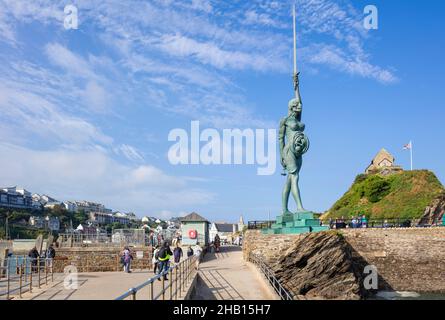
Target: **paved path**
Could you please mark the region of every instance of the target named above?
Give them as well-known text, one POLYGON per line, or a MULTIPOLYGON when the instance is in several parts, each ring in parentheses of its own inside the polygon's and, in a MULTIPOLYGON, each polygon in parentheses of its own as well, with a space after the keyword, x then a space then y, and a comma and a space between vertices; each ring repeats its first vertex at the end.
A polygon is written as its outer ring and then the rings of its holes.
POLYGON ((275 297, 253 265, 247 263, 243 260, 241 248, 236 246, 224 246, 219 253, 207 253, 199 267, 199 277, 195 295, 192 298, 196 300, 266 300, 275 299, 275 297))
MULTIPOLYGON (((35 288, 32 293, 27 293, 23 295, 22 299, 31 300, 113 300, 131 288, 141 284, 153 276, 153 271, 135 271, 129 274, 122 272, 108 272, 82 273, 78 275, 78 289, 75 290, 65 289, 63 282, 63 275, 59 274, 55 276, 54 283, 40 289, 35 288)), ((150 296, 150 285, 138 291, 137 300, 148 300, 150 296)), ((162 281, 155 281, 153 286, 154 296, 161 292, 162 285, 162 281)), ((166 299, 170 298, 168 289, 166 295, 166 299)), ((167 286, 169 282, 167 280, 164 285, 167 286)), ((173 287, 173 292, 176 290, 173 287)))

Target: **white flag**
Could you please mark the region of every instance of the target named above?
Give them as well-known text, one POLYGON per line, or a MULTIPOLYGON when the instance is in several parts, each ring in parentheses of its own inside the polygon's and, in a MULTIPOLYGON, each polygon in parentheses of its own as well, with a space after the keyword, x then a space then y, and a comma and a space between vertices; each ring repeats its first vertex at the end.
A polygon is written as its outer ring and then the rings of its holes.
POLYGON ((412 149, 412 145, 411 140, 408 144, 404 145, 403 150, 408 150, 412 149))

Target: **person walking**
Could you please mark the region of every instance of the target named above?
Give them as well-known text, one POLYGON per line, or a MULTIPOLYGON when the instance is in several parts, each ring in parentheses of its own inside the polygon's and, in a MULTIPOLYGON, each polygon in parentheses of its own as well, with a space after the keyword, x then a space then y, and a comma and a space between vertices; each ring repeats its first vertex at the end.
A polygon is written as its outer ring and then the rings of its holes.
MULTIPOLYGON (((168 243, 168 241, 164 241, 162 246, 158 252, 157 254, 157 258, 159 261, 159 267, 158 274, 165 272, 164 276, 164 280, 168 280, 167 275, 168 270, 169 266, 169 261, 173 253, 172 252, 168 243)), ((158 278, 159 282, 162 279, 158 278)))
POLYGON ((124 272, 129 273, 131 273, 130 266, 131 268, 131 260, 133 259, 133 255, 132 257, 130 250, 128 246, 127 245, 124 249, 123 254, 124 272))
POLYGON ((48 269, 49 267, 49 272, 52 273, 53 271, 53 259, 55 258, 56 252, 52 244, 51 243, 47 250, 46 257, 46 265, 48 269))
POLYGON ((202 249, 198 242, 197 243, 194 250, 194 254, 196 258, 195 269, 198 270, 199 270, 199 266, 201 259, 202 249))
POLYGON ((35 246, 29 251, 28 256, 30 258, 31 262, 31 264, 33 272, 37 272, 37 265, 38 259, 40 256, 40 255, 36 247, 35 246))
POLYGON ((179 242, 176 242, 176 246, 173 251, 174 261, 175 263, 179 263, 181 258, 183 255, 183 251, 181 247, 179 246, 179 242))
POLYGON ((192 247, 190 246, 189 245, 187 252, 187 257, 189 258, 194 255, 194 251, 192 247))
POLYGON ((221 251, 220 250, 221 241, 220 238, 218 234, 216 234, 214 238, 214 244, 216 253, 217 252, 221 251))
POLYGON ((161 246, 157 245, 154 250, 153 253, 152 259, 152 263, 154 268, 153 270, 154 274, 157 274, 157 270, 159 265, 159 259, 158 261, 157 257, 160 247, 161 246))

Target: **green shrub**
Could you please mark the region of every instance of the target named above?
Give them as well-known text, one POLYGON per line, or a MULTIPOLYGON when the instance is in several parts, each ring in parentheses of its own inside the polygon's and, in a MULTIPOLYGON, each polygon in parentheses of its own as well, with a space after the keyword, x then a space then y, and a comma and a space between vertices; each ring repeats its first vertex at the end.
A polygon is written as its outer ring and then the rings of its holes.
POLYGON ((378 176, 372 176, 368 179, 367 180, 363 190, 366 197, 371 203, 375 203, 380 201, 383 198, 390 192, 391 186, 389 182, 382 178, 378 176))

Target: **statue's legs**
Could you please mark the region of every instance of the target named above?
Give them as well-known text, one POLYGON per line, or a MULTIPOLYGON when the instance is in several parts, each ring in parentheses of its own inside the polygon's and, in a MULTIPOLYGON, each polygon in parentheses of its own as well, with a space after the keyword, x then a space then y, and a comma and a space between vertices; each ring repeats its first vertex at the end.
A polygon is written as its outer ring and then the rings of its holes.
POLYGON ((288 209, 288 202, 291 189, 291 178, 289 173, 287 176, 282 195, 282 215, 291 214, 288 209))
POLYGON ((297 212, 305 211, 302 204, 299 187, 298 184, 299 178, 299 174, 297 173, 295 174, 291 174, 289 175, 291 180, 291 191, 294 199, 296 203, 297 208, 297 212))

